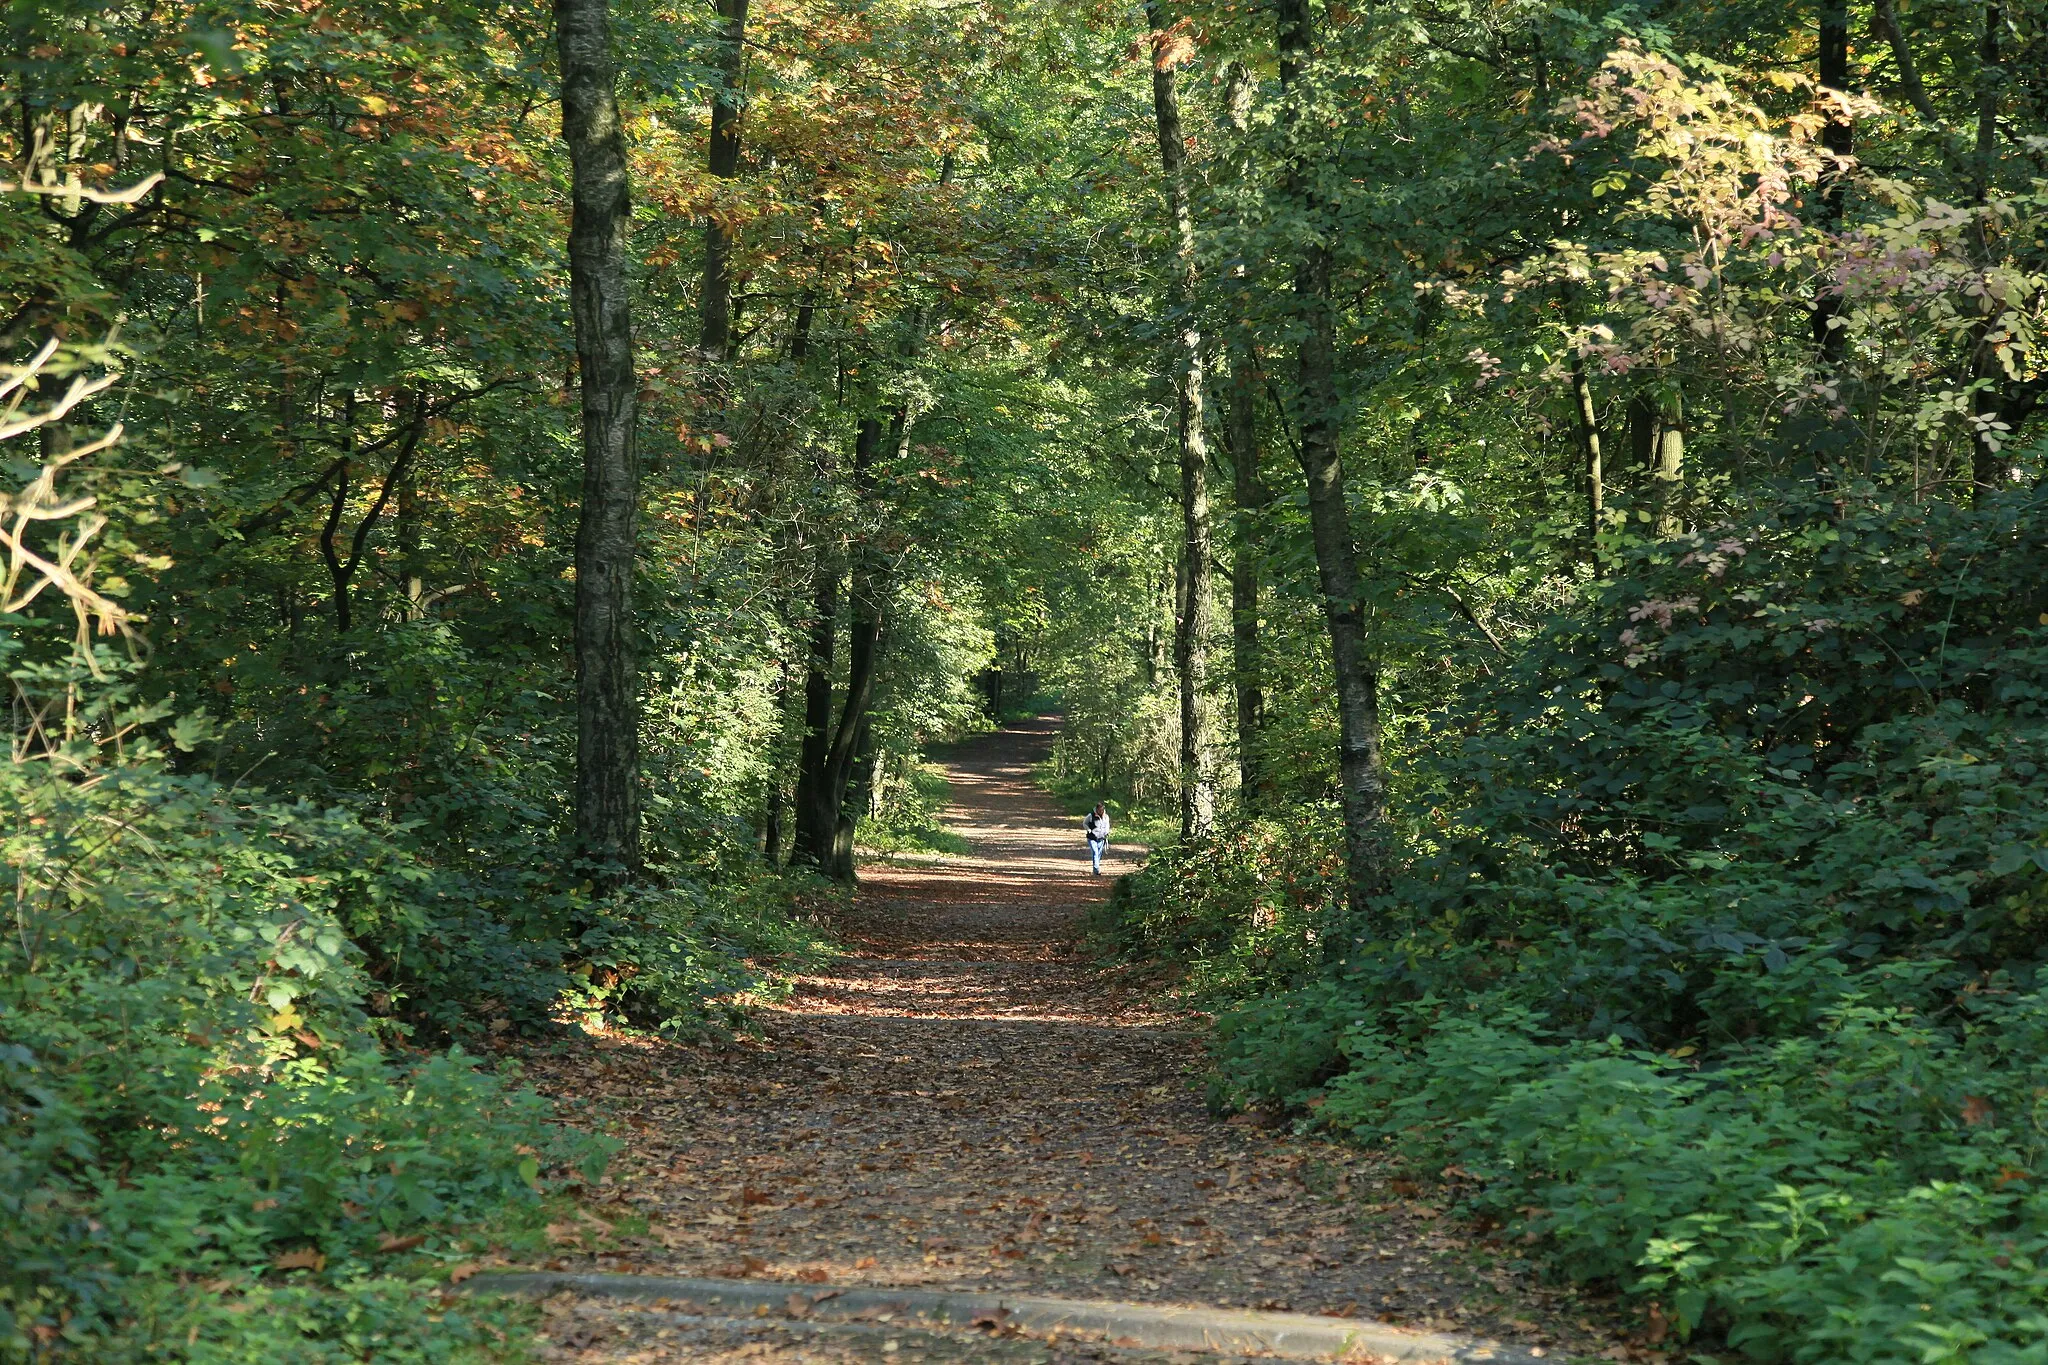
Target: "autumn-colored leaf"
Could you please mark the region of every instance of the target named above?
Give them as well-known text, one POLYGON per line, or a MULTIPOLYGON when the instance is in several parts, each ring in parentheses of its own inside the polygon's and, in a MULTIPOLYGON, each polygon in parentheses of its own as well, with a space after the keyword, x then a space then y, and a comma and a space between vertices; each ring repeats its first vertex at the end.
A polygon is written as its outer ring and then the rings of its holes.
POLYGON ((316 1248, 306 1247, 278 1254, 271 1262, 273 1268, 282 1271, 297 1269, 308 1269, 317 1272, 323 1271, 327 1263, 327 1256, 316 1248))
POLYGON ((393 1253, 411 1250, 423 1244, 427 1240, 425 1234, 414 1234, 406 1236, 388 1235, 380 1240, 378 1247, 379 1252, 393 1253))

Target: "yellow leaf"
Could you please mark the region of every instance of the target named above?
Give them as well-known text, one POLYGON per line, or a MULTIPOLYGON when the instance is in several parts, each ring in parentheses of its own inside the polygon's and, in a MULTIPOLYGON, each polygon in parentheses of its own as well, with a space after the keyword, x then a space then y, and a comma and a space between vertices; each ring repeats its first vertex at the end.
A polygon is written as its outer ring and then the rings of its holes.
POLYGON ((392 108, 390 102, 376 95, 364 95, 359 98, 365 111, 373 116, 382 116, 388 114, 392 108))

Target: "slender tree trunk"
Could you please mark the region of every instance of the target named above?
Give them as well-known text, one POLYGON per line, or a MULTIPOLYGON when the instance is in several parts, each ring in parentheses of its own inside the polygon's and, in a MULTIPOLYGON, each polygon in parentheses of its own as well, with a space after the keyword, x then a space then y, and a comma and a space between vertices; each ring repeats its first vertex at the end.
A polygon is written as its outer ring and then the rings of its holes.
MULTIPOLYGON (((1988 326, 1973 328, 1970 367, 1975 387, 1972 400, 1972 412, 1986 420, 1986 429, 1980 429, 1973 443, 1971 471, 1973 500, 1982 502, 2011 480, 2011 460, 1996 443, 1997 439, 1987 422, 2000 417, 1997 391, 2003 376, 1988 341, 1988 326)), ((1972 177, 1973 200, 1979 207, 1987 203, 1996 162, 1998 112, 2002 87, 2000 34, 2003 26, 2003 8, 1995 2, 1986 5, 1979 47, 1977 118, 1972 177)), ((1989 265, 1991 247, 1980 226, 1977 254, 1983 264, 1989 265)))
MULTIPOLYGON (((814 788, 821 867, 837 879, 851 882, 853 875, 849 852, 842 855, 840 829, 859 739, 866 724, 878 671, 884 627, 884 588, 872 549, 864 544, 855 548, 849 593, 848 676, 838 723, 828 731, 814 788)), ((865 504, 874 497, 874 466, 885 435, 882 420, 872 415, 861 418, 857 427, 852 476, 857 495, 865 504)), ((830 709, 828 682, 827 715, 830 709)))
MULTIPOLYGON (((887 569, 870 533, 852 548, 849 578, 848 675, 840 717, 817 761, 821 764, 813 780, 815 822, 810 844, 823 871, 849 884, 856 877, 851 853, 854 820, 847 808, 848 793, 865 744, 871 736, 869 717, 886 637, 887 569)), ((908 397, 897 402, 886 424, 871 408, 857 423, 850 482, 858 505, 880 512, 877 468, 885 449, 899 455, 906 453, 916 414, 908 397)), ((905 363, 915 359, 920 350, 929 315, 921 305, 913 305, 905 315, 897 354, 905 363)), ((942 190, 952 182, 955 161, 950 153, 943 160, 938 182, 942 190)), ((826 688, 828 717, 830 689, 826 688)))
POLYGON ((1605 491, 1602 440, 1595 401, 1582 359, 1575 359, 1572 369, 1573 399, 1584 465, 1588 515, 1587 530, 1588 555, 1596 574, 1599 570, 1599 537, 1603 524, 1605 491))
MULTIPOLYGON (((770 757, 763 812, 762 852, 764 860, 772 867, 778 863, 783 839, 783 825, 786 795, 782 775, 782 766, 791 725, 789 694, 794 672, 786 653, 779 661, 778 672, 772 690, 778 722, 778 733, 770 757)), ((785 605, 781 614, 786 625, 791 614, 785 605)))
MULTIPOLYGON (((1847 0, 1821 0, 1817 62, 1819 86, 1828 91, 1847 94, 1849 85, 1849 16, 1847 0)), ((1832 371, 1839 367, 1846 346, 1846 332, 1839 323, 1843 303, 1836 287, 1824 279, 1817 290, 1812 316, 1813 338, 1825 368, 1832 371)), ((1822 189, 1820 218, 1826 230, 1839 233, 1845 213, 1845 188, 1839 172, 1831 175, 1822 189)), ((1854 151, 1854 126, 1846 116, 1832 115, 1820 134, 1823 148, 1837 157, 1846 158, 1854 151)))
POLYGON ((798 776, 794 798, 794 835, 791 863, 808 863, 823 870, 828 866, 837 805, 828 799, 832 719, 833 676, 836 652, 839 585, 839 570, 834 553, 821 543, 815 571, 813 614, 809 634, 804 687, 803 734, 799 749, 798 776))
MULTIPOLYGON (((1179 111, 1174 65, 1161 50, 1154 57, 1153 102, 1172 248, 1168 269, 1168 307, 1176 326, 1174 365, 1183 531, 1180 606, 1174 635, 1181 725, 1180 764, 1181 838, 1188 842, 1208 835, 1214 826, 1213 724, 1206 683, 1208 635, 1211 629, 1211 559, 1202 339, 1196 313, 1195 234, 1186 180, 1186 144, 1179 111)), ((1166 27, 1162 0, 1148 0, 1147 17, 1156 32, 1166 27)))
POLYGON ((1322 127, 1308 116, 1313 94, 1305 77, 1316 44, 1310 0, 1276 0, 1280 76, 1288 100, 1283 114, 1288 164, 1283 191, 1308 229, 1296 260, 1293 293, 1301 339, 1298 346, 1299 454, 1305 480, 1312 538, 1333 658, 1340 737, 1340 794, 1346 838, 1348 904, 1356 921, 1364 923, 1371 899, 1387 886, 1386 783, 1380 745, 1377 668, 1360 601, 1360 577, 1339 447, 1340 419, 1336 390, 1335 313, 1332 291, 1333 266, 1327 217, 1315 185, 1315 165, 1322 143, 1322 127))
MULTIPOLYGON (((1260 609, 1264 520, 1270 494, 1262 474, 1256 400, 1262 361, 1248 325, 1242 319, 1246 304, 1247 269, 1241 263, 1232 274, 1233 298, 1241 313, 1227 343, 1230 370, 1224 433, 1233 463, 1235 509, 1231 567, 1233 674, 1236 708, 1241 805, 1248 811, 1258 810, 1272 795, 1262 746, 1265 715, 1260 609)), ((1250 69, 1242 62, 1232 62, 1227 75, 1225 110, 1240 152, 1239 175, 1247 182, 1251 180, 1250 121, 1254 83, 1250 69)), ((1239 229, 1250 226, 1240 216, 1239 229)))
MULTIPOLYGON (((740 124, 746 29, 750 0, 716 0, 720 31, 720 45, 716 64, 720 76, 712 99, 707 169, 714 178, 725 181, 737 175, 741 147, 740 124)), ((730 359, 732 319, 731 237, 720 221, 715 205, 706 220, 702 285, 700 295, 700 350, 706 359, 718 365, 730 359)))
POLYGON ((1658 412, 1652 392, 1638 389, 1630 398, 1626 416, 1630 458, 1633 466, 1647 475, 1654 475, 1657 448, 1658 412))
POLYGON ((556 21, 562 76, 563 132, 572 159, 571 300, 579 362, 584 468, 576 552, 575 634, 578 716, 576 839, 579 854, 599 884, 614 884, 637 873, 641 854, 636 669, 631 591, 634 566, 639 472, 635 436, 636 388, 627 265, 630 206, 625 142, 617 99, 606 0, 557 0, 556 21))
POLYGON ((1234 681, 1240 776, 1240 801, 1246 810, 1258 810, 1270 795, 1261 746, 1265 707, 1260 617, 1262 523, 1269 496, 1261 474, 1256 419, 1256 355, 1251 345, 1233 346, 1225 430, 1233 464, 1235 505, 1231 570, 1234 681))
POLYGON ((1685 443, 1685 420, 1682 394, 1674 388, 1660 402, 1656 424, 1654 481, 1656 509, 1656 532, 1661 537, 1669 538, 1683 534, 1683 467, 1685 443))
POLYGON ((397 492, 396 530, 399 555, 399 571, 406 603, 406 620, 420 620, 425 614, 424 566, 417 500, 418 472, 409 469, 397 492))

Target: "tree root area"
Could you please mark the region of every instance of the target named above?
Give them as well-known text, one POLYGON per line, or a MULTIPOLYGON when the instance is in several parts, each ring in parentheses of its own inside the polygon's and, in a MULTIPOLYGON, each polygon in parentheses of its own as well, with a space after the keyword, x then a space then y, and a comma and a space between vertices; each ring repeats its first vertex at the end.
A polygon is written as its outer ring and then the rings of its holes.
MULTIPOLYGON (((696 1047, 636 1036, 596 1035, 531 1059, 532 1078, 547 1092, 578 1100, 628 1146, 595 1196, 593 1227, 631 1212, 648 1220, 645 1235, 598 1236, 567 1228, 554 1268, 756 1278, 806 1286, 937 1286, 1143 1302, 1329 1313, 1614 1359, 1659 1358, 1626 1343, 1588 1305, 1540 1284, 1506 1249, 1482 1249, 1368 1153, 1212 1117, 1199 1097, 1200 1023, 1076 952, 1082 914, 1111 884, 1090 876, 1081 830, 1032 780, 1056 729, 1040 720, 976 739, 950 754, 951 825, 972 843, 971 855, 926 863, 869 866, 838 931, 852 953, 760 1015, 757 1039, 696 1047)), ((590 1343, 561 1350, 627 1358, 597 1343, 634 1341, 643 1359, 728 1359, 704 1343, 662 1356, 658 1331, 626 1309, 583 1303, 550 1319, 582 1322, 590 1343)), ((862 1359, 876 1345, 783 1341, 770 1335, 720 1348, 763 1359, 862 1359)), ((1117 847, 1105 872, 1132 871, 1139 850, 1117 847)))

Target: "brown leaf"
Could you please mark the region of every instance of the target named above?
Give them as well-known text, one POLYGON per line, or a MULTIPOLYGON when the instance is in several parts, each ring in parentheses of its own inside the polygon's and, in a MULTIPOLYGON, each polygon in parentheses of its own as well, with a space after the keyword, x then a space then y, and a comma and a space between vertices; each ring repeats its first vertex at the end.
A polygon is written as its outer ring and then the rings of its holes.
POLYGON ((378 1248, 380 1252, 390 1253, 407 1251, 422 1245, 426 1239, 425 1234, 415 1234, 407 1236, 388 1235, 380 1240, 378 1248))
POLYGON ((308 1269, 318 1272, 323 1271, 327 1262, 325 1254, 315 1248, 307 1247, 281 1253, 272 1259, 272 1267, 279 1270, 308 1269))
POLYGON ((785 1299, 784 1310, 787 1316, 794 1319, 805 1319, 812 1310, 813 1305, 807 1297, 800 1293, 792 1293, 785 1299))
POLYGON ((448 1282, 452 1285, 457 1285, 478 1273, 483 1268, 477 1261, 469 1261, 457 1265, 451 1268, 448 1273, 448 1282))
POLYGON ((859 1270, 873 1269, 877 1264, 876 1258, 872 1256, 865 1256, 858 1259, 854 1265, 854 1269, 859 1270))
POLYGON ((1961 1116, 1966 1124, 1976 1126, 1990 1119, 1994 1112, 1991 1104, 1981 1097, 1972 1095, 1966 1098, 1961 1111, 1961 1116))
POLYGON ((808 1283, 825 1283, 829 1278, 829 1273, 820 1267, 810 1267, 799 1272, 798 1279, 808 1283))

